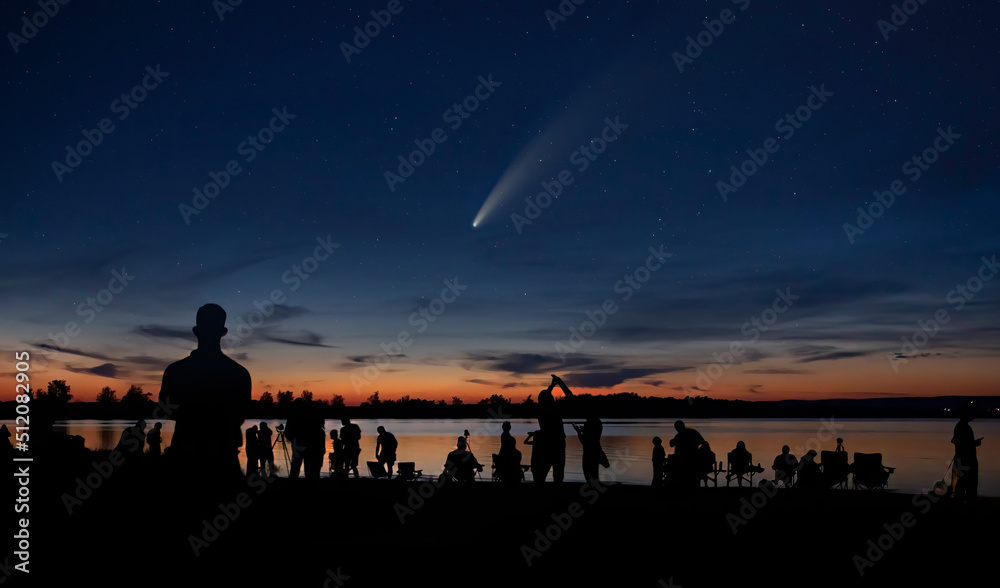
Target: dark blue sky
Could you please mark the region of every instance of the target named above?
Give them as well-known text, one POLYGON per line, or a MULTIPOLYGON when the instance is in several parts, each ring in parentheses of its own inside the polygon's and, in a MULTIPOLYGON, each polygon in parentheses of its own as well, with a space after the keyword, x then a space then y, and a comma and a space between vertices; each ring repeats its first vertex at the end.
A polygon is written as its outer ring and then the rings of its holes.
POLYGON ((388 2, 316 5, 246 0, 220 17, 212 2, 69 3, 44 20, 35 2, 5 4, 0 19, 7 43, 0 58, 8 122, 0 153, 3 349, 37 351, 39 379, 66 378, 84 400, 106 385, 122 390, 134 382, 156 391, 163 367, 191 349, 194 313, 202 303, 217 302, 229 311, 231 332, 244 320, 257 325, 229 347, 255 378, 254 396, 266 389, 305 388, 358 401, 371 393, 433 397, 533 394, 556 371, 576 388, 680 396, 691 393, 754 399, 847 395, 992 393, 998 347, 998 288, 990 261, 1000 250, 998 231, 997 63, 1000 52, 997 4, 926 2, 886 39, 877 21, 892 19, 893 3, 655 2, 585 2, 558 23, 545 16, 560 3, 400 3, 402 10, 347 63, 343 48, 388 2), (564 169, 574 180, 528 225, 511 219, 564 169), (898 179, 899 195, 863 233, 849 236, 844 228, 898 179), (767 146, 773 151, 736 192, 721 198, 718 183, 767 146), (232 159, 239 169, 197 215, 181 211, 232 159), (505 172, 520 181, 476 229, 471 221, 505 172), (434 148, 403 182, 388 186, 385 173, 435 137, 434 148), (579 149, 603 132, 617 138, 581 169, 579 149), (85 140, 84 131, 101 141, 68 173, 67 149, 85 140), (23 17, 46 23, 21 43, 23 17), (921 320, 930 334, 907 349, 921 320), (798 112, 797 129, 775 123, 798 112), (598 311, 608 301, 616 309, 601 322, 598 311), (700 33, 711 45, 685 49, 700 33), (476 106, 456 119, 456 103, 476 106), (262 302, 275 293, 276 311, 262 302))

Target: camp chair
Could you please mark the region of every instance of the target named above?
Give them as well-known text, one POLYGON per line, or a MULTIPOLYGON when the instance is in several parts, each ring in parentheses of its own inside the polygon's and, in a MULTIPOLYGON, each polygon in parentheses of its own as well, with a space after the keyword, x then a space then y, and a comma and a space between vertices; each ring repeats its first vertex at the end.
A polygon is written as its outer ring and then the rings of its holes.
POLYGON ((889 476, 893 473, 895 468, 883 466, 881 453, 874 453, 870 454, 862 453, 854 453, 853 476, 853 484, 855 489, 862 487, 869 489, 886 489, 889 476))
POLYGON ((703 483, 707 488, 710 483, 717 488, 717 481, 718 475, 722 470, 722 461, 716 462, 714 460, 714 452, 712 458, 712 463, 702 476, 699 483, 703 483))
POLYGON ((376 461, 368 461, 366 462, 370 475, 374 478, 388 478, 388 474, 383 466, 380 462, 376 461))
POLYGON ((821 466, 823 477, 823 483, 826 488, 830 487, 847 488, 848 480, 848 475, 851 469, 847 460, 847 452, 821 451, 821 466))
POLYGON ((422 473, 422 470, 415 470, 415 462, 398 462, 397 467, 397 475, 396 480, 405 481, 416 481, 422 473))
POLYGON ((752 488, 753 484, 753 475, 764 471, 759 465, 756 466, 752 465, 752 454, 747 453, 744 460, 740 462, 734 462, 733 452, 727 453, 727 467, 726 482, 728 487, 732 480, 736 480, 739 487, 745 479, 752 488))
MULTIPOLYGON (((491 472, 492 474, 491 478, 493 482, 502 482, 504 474, 502 465, 498 466, 500 460, 498 454, 492 454, 491 472)), ((510 466, 511 473, 518 477, 517 482, 524 481, 526 472, 528 471, 530 467, 522 464, 517 464, 517 470, 514 469, 513 465, 510 466)))

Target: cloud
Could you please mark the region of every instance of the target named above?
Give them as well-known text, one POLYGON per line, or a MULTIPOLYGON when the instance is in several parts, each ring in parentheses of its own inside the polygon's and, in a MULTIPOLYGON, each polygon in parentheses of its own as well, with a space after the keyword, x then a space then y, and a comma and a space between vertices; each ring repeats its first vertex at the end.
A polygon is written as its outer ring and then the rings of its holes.
POLYGON ((798 360, 798 363, 808 363, 818 361, 844 359, 863 356, 870 354, 870 351, 850 351, 844 350, 807 357, 798 360))
POLYGON ((35 347, 48 351, 51 351, 59 353, 63 353, 95 359, 107 361, 113 359, 105 355, 93 352, 88 352, 76 349, 68 348, 62 348, 44 343, 42 344, 35 344, 35 347))
POLYGON ((660 369, 650 368, 624 368, 619 370, 607 372, 577 372, 571 373, 565 378, 567 383, 570 387, 593 388, 610 388, 629 380, 639 378, 658 373, 660 373, 660 369))
POLYGON ((76 373, 87 374, 116 379, 120 375, 118 367, 111 363, 106 363, 89 368, 80 368, 68 365, 66 367, 67 370, 76 373))
POLYGON ((174 338, 183 339, 189 341, 197 341, 190 327, 182 328, 166 326, 155 324, 149 325, 141 325, 135 328, 134 332, 147 336, 157 338, 174 338))
POLYGON ((807 370, 784 368, 759 368, 746 370, 744 373, 777 375, 803 375, 811 373, 811 371, 807 370))
POLYGON ((280 332, 276 331, 264 332, 260 334, 261 338, 266 341, 290 345, 331 348, 338 348, 336 346, 323 343, 323 337, 317 333, 305 330, 301 330, 296 332, 280 332))

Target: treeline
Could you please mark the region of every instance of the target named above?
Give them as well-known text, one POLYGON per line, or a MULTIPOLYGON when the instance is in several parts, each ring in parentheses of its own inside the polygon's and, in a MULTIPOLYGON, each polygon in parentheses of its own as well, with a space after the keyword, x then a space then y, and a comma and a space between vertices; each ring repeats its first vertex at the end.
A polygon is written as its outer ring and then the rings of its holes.
MULTIPOLYGON (((604 395, 578 394, 571 399, 557 399, 562 415, 568 419, 582 419, 594 414, 600 418, 692 418, 955 418, 954 409, 973 400, 978 410, 978 418, 1000 417, 1000 397, 949 397, 798 401, 752 401, 715 399, 707 397, 646 397, 633 393, 616 393, 604 395)), ((329 399, 316 399, 312 391, 304 390, 297 395, 291 391, 265 392, 250 402, 247 419, 283 419, 289 416, 294 405, 306 403, 325 419, 354 418, 393 418, 498 419, 538 418, 538 407, 531 395, 519 402, 495 393, 472 404, 454 396, 451 401, 423 399, 407 395, 397 399, 381 399, 377 391, 358 406, 346 406, 344 396, 336 395, 329 399)), ((63 380, 52 380, 45 389, 34 392, 32 414, 55 420, 88 419, 131 419, 152 417, 157 406, 156 399, 139 385, 131 385, 119 400, 118 392, 108 387, 103 388, 95 402, 72 402, 71 387, 63 380)), ((0 402, 0 419, 14 420, 16 402, 0 402)))

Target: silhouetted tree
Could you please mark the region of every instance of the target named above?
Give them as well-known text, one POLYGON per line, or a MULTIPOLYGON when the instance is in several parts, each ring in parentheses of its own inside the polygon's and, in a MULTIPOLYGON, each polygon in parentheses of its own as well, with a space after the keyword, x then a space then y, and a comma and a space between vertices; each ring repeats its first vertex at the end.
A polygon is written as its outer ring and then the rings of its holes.
POLYGON ((330 405, 334 408, 340 409, 345 407, 345 398, 341 395, 334 395, 330 401, 330 405))
POLYGON ((121 400, 120 403, 123 407, 138 408, 150 402, 151 393, 144 392, 141 385, 136 385, 132 384, 129 388, 121 400))
POLYGON ((293 399, 293 393, 290 391, 279 391, 277 394, 277 399, 279 407, 289 407, 293 399))
POLYGON ((381 405, 381 401, 379 398, 379 392, 377 391, 367 398, 366 402, 373 407, 378 407, 381 405))
POLYGON ((101 404, 110 404, 118 402, 117 392, 109 387, 106 386, 101 390, 97 396, 96 401, 101 404))
POLYGON ((260 403, 266 405, 270 406, 274 404, 274 399, 272 395, 269 391, 264 391, 261 395, 260 399, 260 403))
POLYGON ((48 383, 46 395, 50 400, 66 403, 72 399, 72 395, 70 392, 70 387, 65 380, 53 380, 48 383))
POLYGON ((454 406, 459 406, 464 404, 463 400, 459 397, 453 395, 451 404, 454 406))
POLYGON ((313 400, 313 393, 308 390, 304 390, 300 392, 300 397, 306 402, 312 402, 313 400))

